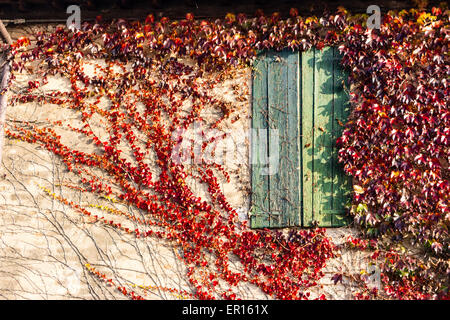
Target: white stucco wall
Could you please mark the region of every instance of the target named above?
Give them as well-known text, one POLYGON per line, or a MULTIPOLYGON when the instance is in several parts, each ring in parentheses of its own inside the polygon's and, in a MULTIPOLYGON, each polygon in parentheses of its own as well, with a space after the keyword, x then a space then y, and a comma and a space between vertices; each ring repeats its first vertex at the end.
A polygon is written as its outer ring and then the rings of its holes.
MULTIPOLYGON (((6 139, 2 164, 5 177, 0 179, 0 299, 122 299, 126 297, 88 273, 83 264, 88 263, 109 276, 118 284, 131 287, 135 284, 151 286, 144 297, 152 299, 180 299, 178 295, 152 288, 159 286, 190 290, 185 275, 185 266, 177 257, 178 249, 163 241, 151 238, 137 239, 111 228, 96 224, 46 194, 41 187, 47 188, 81 205, 103 205, 140 215, 136 209, 119 204, 68 188, 61 185, 69 182, 76 186, 79 178, 65 170, 64 166, 56 156, 35 144, 31 144, 18 140, 6 139)), ((236 134, 233 138, 235 148, 225 165, 231 177, 231 182, 221 181, 222 187, 228 200, 238 211, 242 219, 246 219, 249 207, 249 190, 248 135, 236 134)), ((249 98, 250 69, 239 69, 232 78, 216 86, 215 95, 233 105, 235 111, 230 119, 226 120, 222 129, 231 132, 248 132, 250 107, 249 98), (232 124, 232 119, 239 114, 239 119, 232 124)), ((325 270, 326 274, 319 286, 312 289, 312 297, 324 293, 328 299, 350 299, 352 287, 345 282, 335 286, 330 278, 337 272, 358 272, 367 267, 363 255, 343 251, 340 256, 330 261, 325 270)), ((27 121, 41 125, 49 120, 69 120, 72 125, 79 125, 78 114, 72 110, 49 104, 26 103, 7 108, 7 124, 27 121)), ((82 151, 91 151, 93 147, 82 136, 60 128, 56 128, 62 138, 62 142, 82 151)), ((13 40, 24 34, 32 39, 37 29, 53 29, 55 27, 41 26, 8 27, 13 40)), ((243 299, 270 299, 255 286, 241 286, 239 290, 243 299)), ((42 88, 43 92, 68 88, 69 80, 58 77, 49 77, 49 83, 42 88)), ((17 92, 36 76, 30 72, 18 76, 10 89, 17 92)), ((326 231, 336 243, 355 231, 349 228, 337 228, 326 231)), ((216 110, 204 110, 203 118, 213 121, 218 115, 216 110)), ((191 189, 200 196, 205 197, 204 187, 192 182, 191 189)), ((102 124, 94 119, 93 124, 100 136, 105 134, 102 124)), ((99 215, 106 215, 100 210, 91 206, 90 211, 99 215)))

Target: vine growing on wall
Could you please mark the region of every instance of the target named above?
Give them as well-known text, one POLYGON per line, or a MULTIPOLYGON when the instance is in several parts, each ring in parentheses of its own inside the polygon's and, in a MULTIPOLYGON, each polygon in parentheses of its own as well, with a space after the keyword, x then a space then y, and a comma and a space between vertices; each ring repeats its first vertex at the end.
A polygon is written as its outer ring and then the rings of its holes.
MULTIPOLYGON (((172 21, 164 17, 158 20, 150 14, 144 22, 119 21, 84 23, 80 31, 72 32, 58 27, 54 33, 38 33, 36 43, 31 45, 27 38, 21 38, 12 45, 13 69, 18 74, 32 63, 40 62, 37 80, 29 82, 27 91, 13 95, 11 103, 44 102, 75 110, 81 119, 81 126, 73 127, 61 121, 50 123, 52 127, 40 127, 32 123, 10 126, 6 131, 8 137, 38 144, 60 157, 68 169, 79 177, 79 184, 70 187, 126 203, 145 212, 146 219, 141 219, 124 212, 109 212, 125 219, 123 223, 93 215, 90 210, 56 195, 55 199, 64 202, 81 214, 137 238, 158 237, 181 249, 180 258, 185 262, 193 296, 202 299, 239 298, 232 288, 243 282, 257 286, 266 293, 280 299, 308 299, 308 291, 323 276, 322 269, 337 250, 323 229, 293 230, 288 234, 271 230, 251 230, 238 219, 236 210, 230 205, 220 187, 219 179, 229 179, 223 167, 216 163, 199 163, 192 172, 171 158, 174 147, 173 132, 180 128, 188 129, 195 121, 205 122, 200 113, 206 108, 222 109, 222 116, 212 125, 217 128, 236 111, 212 95, 211 91, 237 68, 250 65, 259 50, 307 50, 313 47, 338 46, 343 55, 342 64, 349 72, 351 116, 337 142, 340 148, 339 157, 347 173, 354 177, 354 199, 350 212, 369 237, 399 241, 407 237, 428 250, 432 259, 415 261, 393 249, 370 248, 387 261, 382 266, 383 295, 394 298, 448 298, 449 208, 450 119, 448 78, 450 71, 448 62, 449 12, 441 8, 433 8, 431 12, 412 10, 384 14, 380 30, 367 30, 364 15, 351 16, 345 9, 318 17, 302 18, 294 8, 289 19, 282 19, 278 13, 267 16, 260 12, 254 17, 230 14, 215 21, 197 20, 189 13, 184 20, 172 21), (63 126, 90 139, 96 148, 92 153, 76 150, 63 143, 55 128, 63 126), (42 95, 38 89, 54 74, 70 79, 71 91, 42 95), (209 200, 195 196, 187 183, 188 178, 207 187, 209 200), (100 137, 90 123, 100 117, 107 128, 107 136, 100 137), (85 61, 104 59, 105 64, 93 62, 94 77, 85 72, 85 61), (147 161, 150 154, 154 154, 158 172, 154 174, 147 161), (132 149, 133 160, 121 156, 124 146, 132 149), (232 258, 238 259, 242 268, 234 271, 229 264, 232 258), (126 220, 139 224, 140 228, 131 229, 126 220), (187 103, 192 105, 188 113, 181 112, 187 103), (100 102, 105 99, 110 102, 106 106, 100 102)), ((119 286, 118 290, 134 300, 143 296, 119 286)), ((360 298, 375 297, 380 293, 370 290, 356 296, 360 298)), ((361 242, 354 239, 347 244, 357 249, 361 242)), ((88 265, 88 269, 103 279, 108 278, 88 265)))

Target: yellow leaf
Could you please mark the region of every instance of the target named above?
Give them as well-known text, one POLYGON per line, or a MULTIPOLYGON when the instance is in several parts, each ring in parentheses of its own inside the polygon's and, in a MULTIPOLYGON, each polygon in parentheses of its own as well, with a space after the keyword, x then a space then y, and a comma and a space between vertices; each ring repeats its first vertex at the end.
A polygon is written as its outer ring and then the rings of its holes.
POLYGON ((391 178, 399 176, 399 171, 392 171, 391 174, 391 178))
POLYGON ((232 13, 227 13, 226 18, 228 20, 232 22, 234 22, 236 19, 235 15, 232 13))
POLYGON ((354 185, 353 188, 354 188, 354 192, 358 194, 360 194, 364 193, 364 189, 360 186, 358 185, 354 185))
POLYGON ((315 16, 311 16, 313 17, 308 17, 305 21, 306 24, 308 24, 312 22, 317 22, 317 17, 315 16))

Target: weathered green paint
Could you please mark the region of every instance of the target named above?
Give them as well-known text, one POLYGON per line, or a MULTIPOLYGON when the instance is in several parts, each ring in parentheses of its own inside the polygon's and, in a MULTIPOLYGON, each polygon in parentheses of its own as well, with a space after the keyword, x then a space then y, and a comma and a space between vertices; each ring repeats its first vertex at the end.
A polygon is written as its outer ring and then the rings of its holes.
MULTIPOLYGON (((268 98, 269 128, 279 130, 280 134, 284 134, 286 123, 286 116, 285 116, 287 101, 287 66, 286 55, 283 51, 278 58, 271 55, 268 58, 268 98)), ((269 177, 269 190, 270 214, 270 222, 269 227, 276 227, 283 225, 282 217, 284 212, 282 196, 285 191, 283 183, 284 174, 275 166, 271 166, 269 177), (275 175, 271 173, 278 171, 275 175)), ((269 131, 269 156, 277 152, 282 155, 285 150, 282 141, 275 141, 269 131), (279 148, 274 149, 274 145, 279 148)), ((282 158, 280 156, 278 165, 281 164, 282 158)))
POLYGON ((313 161, 314 116, 313 109, 310 107, 314 105, 314 82, 315 78, 314 65, 314 61, 315 53, 313 49, 309 51, 305 52, 301 55, 302 79, 301 111, 302 137, 301 141, 302 163, 302 175, 303 187, 302 191, 303 201, 303 207, 302 226, 311 226, 314 219, 313 202, 313 195, 312 191, 313 187, 313 161))
MULTIPOLYGON (((333 48, 324 48, 322 52, 315 51, 314 72, 315 77, 314 88, 314 98, 313 111, 314 115, 313 164, 313 185, 312 189, 313 199, 313 215, 318 222, 320 226, 332 226, 332 217, 327 211, 333 209, 332 178, 331 170, 332 162, 332 128, 333 106, 333 48)), ((304 112, 308 112, 307 106, 304 106, 304 112)))
POLYGON ((266 53, 258 59, 254 66, 253 77, 253 107, 252 126, 253 130, 252 149, 252 217, 251 223, 253 227, 278 227, 300 225, 300 216, 299 175, 292 174, 298 172, 299 164, 298 140, 299 134, 298 112, 299 108, 298 93, 298 82, 299 56, 286 51, 277 53, 266 53), (261 138, 260 128, 268 128, 265 138, 261 138), (268 155, 265 159, 261 156, 261 152, 268 155))
POLYGON ((336 139, 341 135, 343 127, 339 123, 345 123, 349 113, 348 99, 343 88, 344 75, 339 65, 340 56, 335 48, 325 48, 321 51, 315 49, 302 53, 286 51, 280 52, 268 52, 261 54, 254 64, 252 94, 252 128, 266 130, 253 130, 251 153, 252 157, 252 195, 251 224, 252 228, 296 226, 312 226, 314 221, 325 227, 346 225, 345 206, 351 185, 337 161, 336 139), (269 158, 276 156, 278 151, 278 166, 273 166, 267 171, 269 158), (279 141, 275 138, 269 129, 278 130, 279 141))
POLYGON ((302 183, 300 177, 300 171, 301 155, 299 151, 300 141, 300 129, 299 122, 300 118, 298 113, 300 109, 300 102, 298 98, 300 94, 300 86, 299 84, 300 74, 299 70, 300 66, 300 58, 298 54, 289 54, 287 59, 288 63, 287 95, 288 111, 286 115, 287 121, 286 132, 282 135, 286 142, 281 146, 285 148, 286 152, 280 152, 282 159, 280 166, 280 170, 284 175, 286 192, 285 193, 287 200, 284 201, 286 208, 286 225, 293 226, 301 226, 301 221, 300 217, 301 213, 301 197, 302 183))
POLYGON ((268 158, 268 131, 263 129, 267 128, 267 109, 268 105, 267 90, 267 62, 264 56, 255 62, 253 72, 252 95, 253 96, 252 103, 253 114, 252 117, 252 141, 251 146, 252 166, 251 182, 252 180, 252 206, 251 211, 253 214, 251 222, 253 226, 269 226, 269 215, 270 211, 269 202, 269 183, 268 176, 265 172, 265 164, 268 158))

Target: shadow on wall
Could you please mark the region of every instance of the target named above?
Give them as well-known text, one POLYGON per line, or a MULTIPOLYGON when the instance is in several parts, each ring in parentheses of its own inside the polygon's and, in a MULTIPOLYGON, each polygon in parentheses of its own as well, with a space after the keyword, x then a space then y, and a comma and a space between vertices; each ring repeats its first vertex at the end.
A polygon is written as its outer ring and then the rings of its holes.
MULTIPOLYGON (((337 49, 330 48, 325 51, 314 50, 314 55, 307 60, 308 66, 314 70, 314 78, 313 106, 302 106, 312 109, 314 122, 313 129, 313 145, 303 150, 311 161, 306 162, 306 167, 313 172, 313 190, 314 204, 319 203, 324 210, 330 210, 330 214, 321 214, 321 223, 328 225, 334 225, 334 210, 341 210, 348 201, 351 188, 351 179, 344 173, 342 164, 338 163, 337 154, 336 139, 341 136, 345 122, 349 114, 349 107, 348 98, 344 90, 345 74, 339 64, 341 57, 337 49)), ((312 219, 316 219, 317 210, 314 208, 312 219)))

